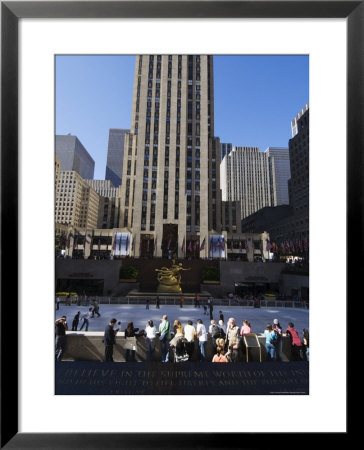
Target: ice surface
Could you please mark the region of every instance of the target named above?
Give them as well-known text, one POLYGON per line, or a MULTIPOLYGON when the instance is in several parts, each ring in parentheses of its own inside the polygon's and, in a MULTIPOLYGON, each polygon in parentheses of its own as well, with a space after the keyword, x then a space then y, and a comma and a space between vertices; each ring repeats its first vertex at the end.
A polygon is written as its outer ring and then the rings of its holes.
MULTIPOLYGON (((110 320, 114 318, 121 322, 121 330, 124 331, 129 321, 133 323, 136 328, 145 328, 148 320, 153 320, 154 324, 158 329, 162 316, 166 314, 171 324, 178 318, 184 326, 190 319, 196 327, 196 320, 200 318, 208 329, 210 322, 209 313, 205 316, 203 307, 197 308, 186 304, 182 309, 178 306, 170 305, 160 305, 160 309, 156 309, 155 305, 151 304, 148 311, 145 305, 107 305, 101 304, 99 312, 102 316, 89 319, 89 331, 103 331, 110 320)), ((277 317, 285 333, 289 321, 293 323, 301 336, 303 327, 309 329, 309 311, 306 309, 282 308, 250 308, 238 306, 224 306, 214 305, 213 316, 215 320, 219 320, 219 309, 224 313, 225 325, 230 317, 234 317, 237 325, 241 326, 243 320, 248 320, 252 327, 252 332, 259 334, 264 332, 267 323, 273 324, 273 320, 277 317)), ((83 306, 66 306, 62 304, 56 314, 56 318, 66 314, 69 329, 71 330, 73 318, 78 311, 81 311, 81 315, 87 312, 89 307, 83 306)), ((78 329, 83 322, 81 319, 78 329)))

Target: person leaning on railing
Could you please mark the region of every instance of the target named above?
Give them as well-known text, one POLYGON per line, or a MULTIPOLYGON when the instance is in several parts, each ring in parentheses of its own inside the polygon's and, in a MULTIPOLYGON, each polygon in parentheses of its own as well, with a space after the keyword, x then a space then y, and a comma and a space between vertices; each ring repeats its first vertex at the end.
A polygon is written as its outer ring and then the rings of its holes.
POLYGON ((66 316, 62 316, 62 317, 56 320, 55 323, 56 344, 56 348, 55 353, 56 361, 61 361, 63 353, 64 353, 66 345, 66 332, 68 329, 67 321, 66 320, 66 316))
POLYGON ((152 361, 153 354, 155 350, 156 339, 157 335, 157 331, 152 320, 149 320, 145 329, 146 334, 147 354, 147 361, 152 361))
POLYGON ((113 319, 111 319, 105 330, 104 335, 104 340, 103 340, 105 347, 104 361, 114 362, 113 361, 113 347, 115 343, 115 337, 117 333, 118 329, 114 330, 114 326, 117 321, 114 317, 113 319))
POLYGON ((132 348, 127 348, 125 357, 126 361, 134 362, 136 361, 135 357, 136 351, 136 347, 135 342, 133 345, 133 341, 136 342, 136 334, 139 330, 139 328, 134 328, 133 322, 129 322, 126 329, 125 328, 125 333, 124 335, 126 340, 130 340, 132 348))

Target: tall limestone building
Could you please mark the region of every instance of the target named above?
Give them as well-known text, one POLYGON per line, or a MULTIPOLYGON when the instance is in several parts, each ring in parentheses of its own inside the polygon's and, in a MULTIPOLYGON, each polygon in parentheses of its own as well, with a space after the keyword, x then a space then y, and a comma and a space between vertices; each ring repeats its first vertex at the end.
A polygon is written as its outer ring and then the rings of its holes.
POLYGON ((136 57, 131 129, 125 138, 121 199, 120 227, 130 228, 133 236, 133 256, 168 256, 172 252, 179 256, 208 257, 209 235, 221 234, 221 205, 219 176, 220 144, 214 135, 213 57, 204 55, 141 55, 136 57))

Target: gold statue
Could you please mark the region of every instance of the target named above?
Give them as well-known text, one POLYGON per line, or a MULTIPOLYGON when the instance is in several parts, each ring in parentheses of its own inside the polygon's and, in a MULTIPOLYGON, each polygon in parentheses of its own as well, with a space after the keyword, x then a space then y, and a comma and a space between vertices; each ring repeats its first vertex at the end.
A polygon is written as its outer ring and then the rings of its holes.
POLYGON ((172 264, 171 268, 163 267, 160 269, 155 269, 156 272, 158 272, 157 277, 159 284, 156 292, 174 292, 178 293, 183 292, 180 285, 181 281, 181 276, 180 271, 184 270, 185 271, 192 269, 185 269, 182 267, 182 263, 176 264, 174 259, 172 260, 172 264))

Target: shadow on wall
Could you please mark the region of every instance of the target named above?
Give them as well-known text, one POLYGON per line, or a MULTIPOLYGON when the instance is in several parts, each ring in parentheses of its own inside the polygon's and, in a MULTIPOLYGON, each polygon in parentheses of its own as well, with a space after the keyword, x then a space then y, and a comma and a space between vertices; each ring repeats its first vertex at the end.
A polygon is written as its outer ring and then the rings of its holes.
MULTIPOLYGON (((103 361, 105 348, 102 341, 103 337, 99 335, 93 335, 90 333, 79 334, 68 332, 66 349, 63 356, 63 360, 78 361, 103 361)), ((124 348, 126 341, 123 336, 117 336, 115 346, 114 344, 113 358, 115 362, 125 362, 126 349, 124 348)), ((142 362, 146 361, 146 343, 144 337, 137 337, 136 362, 142 362)), ((290 340, 287 336, 282 338, 282 361, 286 362, 291 360, 291 351, 290 340)), ((215 354, 211 338, 206 342, 206 358, 210 362, 215 354)), ((248 358, 249 362, 257 362, 260 358, 258 348, 249 349, 248 358)), ((161 360, 160 345, 159 339, 157 337, 155 349, 153 356, 153 361, 157 362, 161 360)), ((261 347, 262 362, 266 360, 265 337, 258 336, 261 347)), ((194 343, 194 351, 192 357, 192 361, 199 361, 199 347, 197 339, 194 343)), ((246 353, 244 348, 240 348, 238 352, 238 361, 242 362, 246 361, 246 353)), ((170 361, 173 361, 173 353, 171 350, 170 355, 170 361)))

